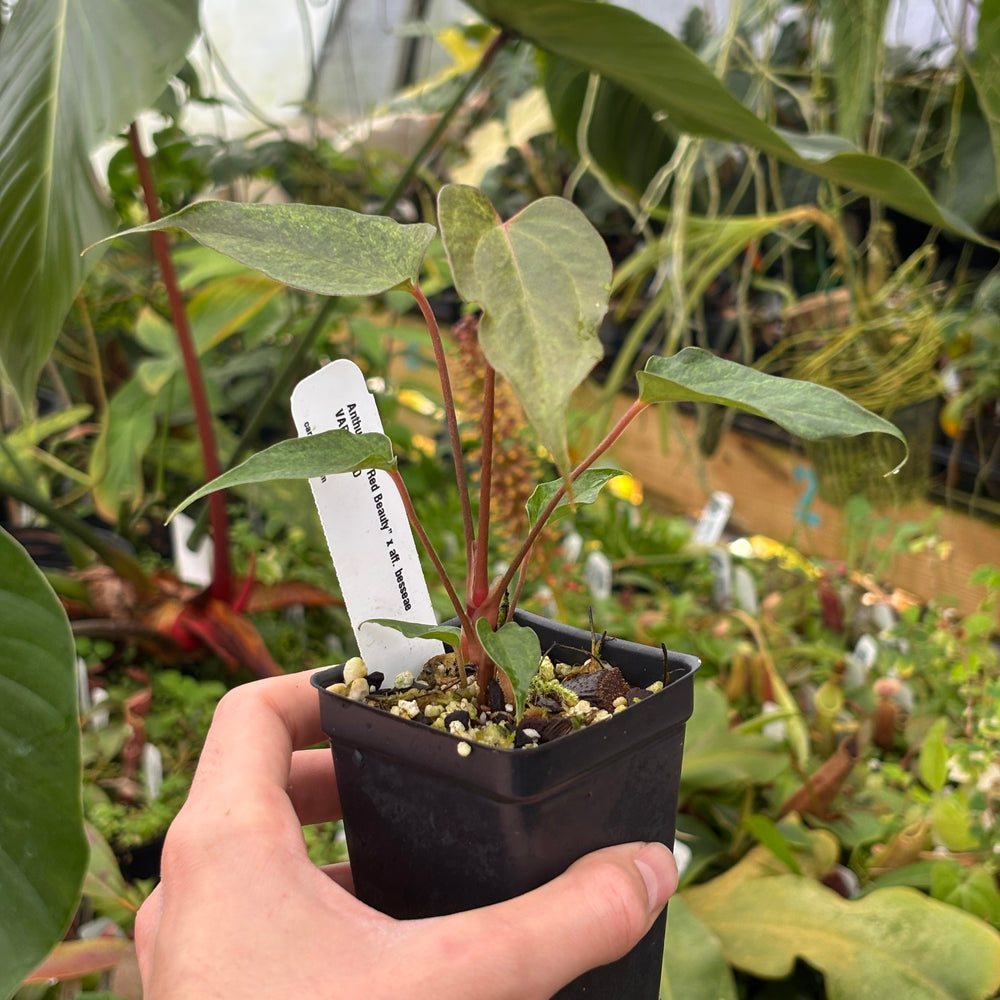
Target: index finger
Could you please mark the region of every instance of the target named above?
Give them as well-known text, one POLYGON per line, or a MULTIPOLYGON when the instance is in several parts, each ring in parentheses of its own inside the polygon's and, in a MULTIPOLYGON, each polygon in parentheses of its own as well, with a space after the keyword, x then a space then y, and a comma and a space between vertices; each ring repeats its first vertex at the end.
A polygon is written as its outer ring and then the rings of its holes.
POLYGON ((202 752, 189 798, 197 798, 206 793, 216 799, 225 786, 235 787, 243 793, 268 787, 286 790, 289 780, 292 752, 309 746, 325 739, 320 723, 318 696, 310 681, 313 671, 250 682, 233 689, 224 696, 217 707, 202 752))

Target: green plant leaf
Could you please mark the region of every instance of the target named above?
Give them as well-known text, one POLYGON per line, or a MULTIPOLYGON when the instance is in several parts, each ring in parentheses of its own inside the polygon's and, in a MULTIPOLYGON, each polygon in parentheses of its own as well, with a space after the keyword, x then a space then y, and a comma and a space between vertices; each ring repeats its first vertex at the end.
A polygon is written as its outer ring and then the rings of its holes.
POLYGON ((689 907, 720 940, 727 960, 737 968, 763 978, 781 978, 790 974, 798 957, 824 973, 828 1000, 881 1000, 888 997, 905 997, 909 1000, 986 1000, 1000 985, 1000 934, 978 919, 906 887, 880 889, 851 902, 811 879, 789 874, 729 879, 728 874, 683 892, 689 907))
POLYGON ((155 230, 180 229, 198 242, 290 286, 326 295, 375 295, 416 279, 426 250, 435 235, 434 227, 423 223, 403 225, 388 217, 366 215, 335 207, 307 205, 247 204, 219 201, 206 201, 192 204, 161 220, 129 229, 101 241, 155 230))
POLYGON ((854 146, 836 136, 801 136, 770 127, 730 94, 708 66, 677 38, 631 11, 608 3, 593 3, 588 0, 549 0, 543 6, 532 0, 466 0, 486 18, 548 52, 574 62, 628 89, 680 130, 702 137, 746 144, 783 161, 878 200, 917 219, 949 229, 971 239, 982 239, 961 218, 940 206, 914 174, 895 161, 858 152, 854 146))
POLYGON ((874 83, 879 69, 878 56, 884 44, 884 28, 890 0, 825 0, 824 10, 831 22, 833 33, 832 46, 837 55, 833 68, 836 90, 837 128, 838 134, 854 143, 860 142, 865 134, 868 117, 872 110, 874 83))
POLYGON ((984 867, 966 868, 957 862, 939 861, 933 864, 931 879, 931 893, 933 897, 970 913, 990 923, 995 927, 1000 927, 1000 894, 993 873, 984 867))
POLYGON ((494 633, 485 617, 476 620, 476 631, 483 648, 490 657, 505 673, 510 681, 515 699, 516 716, 519 721, 522 716, 531 680, 537 674, 542 655, 538 637, 531 629, 509 621, 494 633))
POLYGON ((1000 190, 1000 0, 982 0, 979 10, 976 51, 975 56, 968 68, 970 78, 975 88, 982 116, 988 127, 993 157, 995 191, 1000 190))
POLYGON ((731 969, 725 959, 719 940, 705 924, 700 921, 685 901, 682 892, 670 901, 668 909, 668 924, 661 970, 659 1000, 737 1000, 738 995, 731 969))
POLYGON ((726 788, 734 785, 761 784, 771 781, 788 767, 787 755, 772 751, 772 742, 758 734, 736 732, 729 729, 727 713, 728 707, 725 697, 719 688, 698 681, 695 685, 695 710, 687 725, 681 779, 682 795, 688 795, 697 790, 726 788))
POLYGON ((89 156, 101 143, 124 129, 142 110, 152 105, 182 61, 197 29, 198 0, 149 0, 139 5, 123 0, 37 0, 16 6, 0 38, 0 365, 26 412, 33 409, 35 383, 90 262, 78 255, 115 223, 89 163, 89 156))
POLYGON ((87 864, 88 851, 83 829, 79 725, 76 697, 75 650, 67 616, 48 583, 20 545, 0 529, 0 783, 3 789, 3 807, 0 811, 0 996, 8 996, 59 940, 75 910, 87 864))
MULTIPOLYGON (((604 486, 613 479, 624 474, 621 470, 611 468, 587 469, 573 483, 573 503, 591 503, 595 502, 604 486)), ((537 485, 525 505, 530 525, 534 525, 542 511, 555 495, 565 484, 563 480, 556 480, 537 485)), ((568 497, 564 495, 553 510, 553 520, 561 512, 567 512, 572 506, 568 497)))
POLYGON ((361 624, 374 624, 391 628, 410 639, 418 638, 438 640, 457 649, 461 636, 461 629, 456 626, 419 624, 400 620, 376 618, 367 620, 361 624))
POLYGON ((921 746, 919 756, 919 773, 921 781, 932 792, 939 792, 947 782, 949 751, 944 738, 949 719, 943 718, 936 721, 927 733, 921 746))
POLYGON ((476 189, 461 185, 446 185, 438 198, 439 225, 457 290, 464 300, 478 303, 483 309, 478 338, 487 360, 512 386, 529 420, 565 475, 569 470, 565 414, 571 396, 604 353, 596 330, 607 308, 611 279, 611 260, 602 238, 578 208, 564 198, 546 197, 535 202, 503 224, 485 195, 476 189))
POLYGON ((812 440, 838 436, 845 437, 878 432, 894 437, 900 442, 900 461, 893 471, 897 471, 905 463, 908 453, 906 438, 894 424, 872 413, 838 392, 819 384, 769 375, 735 362, 720 358, 699 348, 689 346, 670 358, 653 357, 638 375, 640 400, 644 402, 709 402, 725 405, 770 419, 787 431, 800 437, 812 440))
POLYGON ((389 438, 379 433, 356 434, 347 429, 334 429, 310 436, 282 441, 249 457, 246 461, 217 477, 191 494, 171 512, 169 519, 198 499, 220 489, 277 480, 305 479, 374 468, 391 470, 397 467, 389 438))
POLYGON ((802 871, 788 842, 781 830, 770 818, 759 814, 755 814, 745 818, 743 824, 750 833, 793 873, 801 875, 802 871))

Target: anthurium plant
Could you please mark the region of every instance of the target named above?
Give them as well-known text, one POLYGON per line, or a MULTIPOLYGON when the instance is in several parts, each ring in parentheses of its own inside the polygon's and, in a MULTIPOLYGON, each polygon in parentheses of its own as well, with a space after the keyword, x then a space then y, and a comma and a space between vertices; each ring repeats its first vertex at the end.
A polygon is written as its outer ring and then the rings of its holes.
POLYGON ((619 470, 598 466, 604 455, 644 409, 655 404, 686 401, 722 404, 768 418, 803 439, 883 433, 898 439, 900 465, 906 458, 906 442, 897 428, 836 392, 814 384, 773 377, 690 346, 671 357, 653 357, 637 375, 638 395, 627 411, 581 461, 572 462, 567 417, 573 394, 603 355, 598 331, 607 307, 613 266, 601 237, 574 203, 558 197, 542 198, 504 222, 481 191, 464 185, 447 185, 438 193, 438 225, 409 224, 332 207, 201 202, 129 232, 173 228, 288 285, 326 295, 374 295, 394 289, 410 292, 422 313, 436 360, 461 501, 467 574, 464 583, 451 582, 422 525, 387 436, 342 428, 282 442, 256 454, 187 497, 180 509, 214 490, 277 479, 318 477, 371 469, 386 470, 399 491, 412 526, 442 582, 457 616, 457 627, 395 623, 412 637, 443 638, 461 651, 460 662, 474 670, 482 703, 498 667, 506 673, 519 706, 542 655, 534 633, 512 621, 532 550, 546 522, 568 505, 592 502, 619 470), (494 445, 493 402, 497 378, 508 381, 560 475, 538 486, 527 505, 524 536, 504 572, 491 580, 489 565, 491 467, 494 445), (478 505, 473 501, 470 471, 465 466, 447 364, 447 344, 419 281, 423 257, 437 235, 442 240, 458 295, 478 314, 478 337, 486 367, 478 505))

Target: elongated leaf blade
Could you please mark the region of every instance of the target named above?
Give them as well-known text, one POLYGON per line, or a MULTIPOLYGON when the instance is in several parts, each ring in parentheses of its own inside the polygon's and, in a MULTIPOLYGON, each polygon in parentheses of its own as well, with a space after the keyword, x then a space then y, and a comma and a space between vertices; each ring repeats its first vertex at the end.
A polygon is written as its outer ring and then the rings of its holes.
POLYGON ((506 674, 511 684, 515 699, 516 718, 521 719, 531 680, 537 674, 541 658, 541 649, 538 637, 531 629, 509 621, 494 633, 486 619, 481 618, 476 621, 476 631, 483 648, 490 657, 506 674))
POLYGON ((374 295, 416 279, 426 250, 435 235, 435 227, 422 223, 405 225, 387 217, 367 215, 336 207, 307 205, 249 204, 218 201, 198 202, 160 220, 130 229, 111 237, 178 228, 204 245, 290 286, 326 295, 374 295))
POLYGON ((25 552, 6 532, 0 530, 0 786, 3 790, 0 814, 0 996, 7 996, 46 955, 62 935, 76 907, 88 857, 82 814, 79 732, 76 695, 75 650, 67 617, 50 586, 25 552))
MULTIPOLYGON (((573 503, 591 503, 595 502, 604 486, 613 479, 623 474, 621 470, 613 468, 586 469, 573 483, 573 503)), ((537 485, 527 502, 526 508, 530 525, 534 525, 545 507, 565 484, 561 479, 537 485)), ((553 510, 553 517, 569 509, 571 504, 569 497, 564 495, 553 510)))
POLYGON ((374 624, 394 629, 409 639, 427 639, 438 640, 457 649, 461 636, 461 629, 454 626, 431 624, 421 624, 393 619, 376 618, 365 621, 361 625, 374 624))
POLYGON ((367 469, 394 469, 396 464, 389 438, 382 434, 372 433, 355 434, 347 429, 334 429, 310 436, 282 441, 249 457, 246 461, 224 473, 194 492, 172 511, 168 520, 198 499, 220 489, 279 480, 315 478, 367 469))
POLYGON ((608 3, 593 3, 588 0, 550 0, 543 5, 531 0, 466 0, 480 14, 548 52, 570 60, 621 85, 646 102, 652 112, 665 113, 676 127, 693 135, 744 144, 878 200, 917 219, 949 229, 973 240, 982 238, 958 216, 939 205, 918 178, 898 162, 861 153, 847 141, 833 136, 800 136, 770 127, 732 96, 711 70, 686 46, 668 32, 631 11, 608 3))
POLYGON ((996 190, 1000 190, 1000 0, 982 0, 980 5, 975 58, 969 66, 969 74, 975 88, 981 113, 988 128, 993 156, 996 190))
POLYGON ((89 155, 103 140, 116 134, 154 101, 180 65, 197 29, 197 0, 145 0, 141 5, 124 0, 36 0, 16 6, 0 38, 0 364, 26 411, 31 411, 37 377, 89 265, 78 255, 113 225, 113 216, 89 166, 89 155))
POLYGON ((836 391, 814 383, 773 376, 721 358, 699 348, 690 347, 669 358, 655 357, 650 359, 644 371, 638 374, 641 400, 645 402, 707 402, 725 405, 770 419, 789 432, 803 438, 849 437, 869 433, 887 434, 901 443, 899 467, 905 462, 908 450, 905 436, 894 424, 872 413, 836 391))
POLYGON ((565 415, 571 395, 604 353, 596 330, 607 308, 611 278, 611 261, 603 240, 579 209, 565 199, 550 197, 538 200, 503 224, 480 191, 463 185, 447 185, 439 195, 439 224, 458 292, 465 300, 478 302, 484 308, 478 338, 488 362, 510 382, 531 424, 564 473, 569 468, 565 415))

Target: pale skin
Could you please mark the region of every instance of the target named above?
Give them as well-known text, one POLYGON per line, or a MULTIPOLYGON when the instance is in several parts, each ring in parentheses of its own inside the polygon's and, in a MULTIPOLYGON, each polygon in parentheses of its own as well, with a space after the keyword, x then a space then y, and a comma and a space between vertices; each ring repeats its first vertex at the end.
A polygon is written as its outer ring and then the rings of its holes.
POLYGON ((308 858, 300 827, 340 816, 330 750, 303 749, 322 741, 316 693, 305 673, 250 683, 231 691, 218 706, 189 798, 168 833, 162 860, 162 881, 137 914, 136 942, 145 1000, 265 997, 274 1000, 313 998, 336 1000, 451 1000, 543 1000, 586 970, 619 958, 640 940, 677 886, 673 857, 664 845, 635 843, 608 848, 586 856, 549 884, 505 903, 441 918, 397 922, 354 898, 348 866, 316 867, 308 858), (489 956, 480 953, 483 939, 491 941, 489 956))

